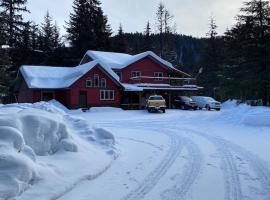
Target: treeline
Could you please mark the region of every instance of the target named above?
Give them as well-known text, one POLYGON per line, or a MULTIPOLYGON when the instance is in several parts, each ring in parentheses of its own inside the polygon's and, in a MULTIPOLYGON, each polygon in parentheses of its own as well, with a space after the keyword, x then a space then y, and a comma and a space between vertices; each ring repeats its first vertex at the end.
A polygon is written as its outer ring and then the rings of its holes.
POLYGON ((270 63, 269 58, 270 34, 269 1, 259 0, 251 0, 245 3, 237 18, 237 23, 225 32, 222 36, 218 36, 216 31, 217 27, 214 17, 210 17, 209 31, 204 38, 196 38, 189 36, 181 35, 176 32, 176 25, 174 21, 174 17, 162 3, 158 5, 156 13, 156 21, 154 26, 147 21, 144 32, 126 33, 122 24, 114 35, 106 17, 103 12, 99 0, 73 0, 73 10, 65 24, 66 35, 60 35, 57 23, 49 13, 44 13, 44 21, 40 24, 24 20, 22 16, 30 12, 27 8, 27 0, 0 0, 0 48, 0 84, 0 95, 5 96, 12 93, 12 86, 19 67, 24 64, 58 66, 74 66, 78 64, 84 53, 88 50, 114 51, 134 54, 150 50, 171 62, 177 67, 197 77, 199 84, 205 87, 205 94, 224 100, 230 98, 235 98, 243 100, 252 99, 262 99, 266 103, 270 74, 269 69, 270 63))

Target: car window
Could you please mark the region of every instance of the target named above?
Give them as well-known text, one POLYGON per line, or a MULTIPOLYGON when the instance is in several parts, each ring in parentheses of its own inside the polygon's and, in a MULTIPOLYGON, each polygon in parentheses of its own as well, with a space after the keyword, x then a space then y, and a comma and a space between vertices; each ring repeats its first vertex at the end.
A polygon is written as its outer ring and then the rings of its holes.
POLYGON ((213 98, 209 97, 204 97, 205 100, 210 101, 215 101, 213 98))
POLYGON ((190 98, 186 96, 182 96, 181 99, 184 101, 191 101, 191 98, 190 98))
POLYGON ((153 96, 155 97, 150 97, 149 100, 163 100, 163 98, 159 96, 153 96))

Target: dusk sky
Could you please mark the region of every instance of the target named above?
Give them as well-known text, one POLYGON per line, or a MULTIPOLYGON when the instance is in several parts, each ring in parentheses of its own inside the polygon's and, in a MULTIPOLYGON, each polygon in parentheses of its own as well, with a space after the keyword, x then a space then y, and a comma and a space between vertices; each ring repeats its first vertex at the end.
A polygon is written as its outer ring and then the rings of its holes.
MULTIPOLYGON (((208 29, 209 18, 212 14, 215 16, 218 27, 218 33, 222 34, 225 30, 233 25, 235 21, 235 17, 237 14, 244 1, 245 0, 163 0, 163 2, 167 8, 174 16, 174 21, 177 25, 177 32, 183 34, 200 37, 204 37, 208 29)), ((152 32, 156 32, 155 19, 155 14, 160 0, 101 0, 104 13, 108 16, 109 22, 114 32, 116 32, 120 23, 121 23, 125 32, 142 32, 146 26, 146 22, 149 20, 152 28, 152 32)), ((61 29, 61 33, 65 33, 63 26, 69 19, 69 13, 72 12, 72 6, 73 0, 28 0, 28 9, 32 12, 26 17, 38 23, 42 21, 47 9, 58 23, 61 29)))

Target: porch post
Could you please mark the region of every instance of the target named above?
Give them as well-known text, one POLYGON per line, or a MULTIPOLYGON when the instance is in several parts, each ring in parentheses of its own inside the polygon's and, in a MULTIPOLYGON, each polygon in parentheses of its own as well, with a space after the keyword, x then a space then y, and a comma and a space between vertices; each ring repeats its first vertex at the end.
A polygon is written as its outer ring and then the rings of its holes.
POLYGON ((169 92, 169 102, 168 106, 169 104, 169 108, 172 108, 171 103, 171 92, 169 92))
POLYGON ((139 109, 142 109, 142 94, 143 93, 139 92, 139 109))

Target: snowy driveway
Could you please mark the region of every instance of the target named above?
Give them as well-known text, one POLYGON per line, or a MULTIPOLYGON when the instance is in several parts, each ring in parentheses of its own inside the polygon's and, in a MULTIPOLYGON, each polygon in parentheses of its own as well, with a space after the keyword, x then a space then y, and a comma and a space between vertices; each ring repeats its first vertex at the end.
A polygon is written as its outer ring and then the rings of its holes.
MULTIPOLYGON (((167 110, 167 114, 149 114, 144 111, 119 111, 115 110, 109 111, 80 114, 75 117, 80 117, 109 130, 116 136, 117 146, 119 156, 105 173, 93 181, 83 181, 72 190, 59 199, 64 200, 76 199, 81 200, 91 199, 100 200, 139 200, 143 199, 154 200, 172 200, 176 199, 195 200, 242 200, 247 199, 270 200, 270 157, 268 153, 270 149, 270 128, 266 126, 250 126, 247 122, 247 110, 242 111, 229 109, 221 112, 167 110)), ((258 118, 261 114, 256 110, 258 118)), ((270 110, 261 110, 265 113, 270 110)))

